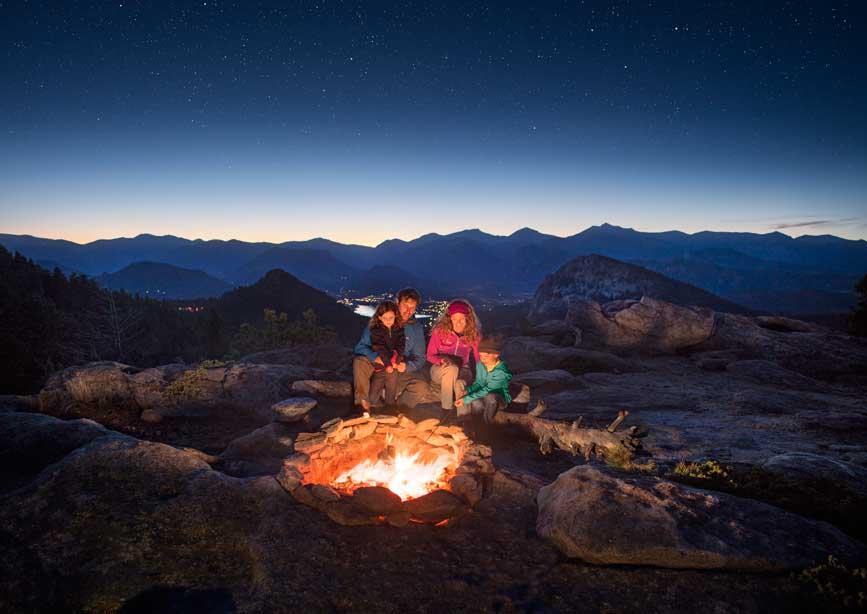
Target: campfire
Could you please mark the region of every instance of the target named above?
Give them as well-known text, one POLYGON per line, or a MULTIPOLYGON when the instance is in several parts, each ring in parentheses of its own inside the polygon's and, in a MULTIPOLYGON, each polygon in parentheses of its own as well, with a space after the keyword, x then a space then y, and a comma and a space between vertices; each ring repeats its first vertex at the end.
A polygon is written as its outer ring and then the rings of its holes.
POLYGON ((402 526, 410 522, 443 523, 463 513, 480 500, 487 479, 493 472, 489 448, 473 443, 459 426, 442 426, 436 418, 416 423, 405 416, 366 415, 348 420, 336 419, 323 424, 319 432, 299 434, 295 442, 295 454, 286 459, 277 480, 299 501, 323 511, 338 523, 349 525, 383 523, 402 526))
MULTIPOLYGON (((454 449, 447 451, 440 451, 423 457, 422 452, 412 452, 408 450, 398 450, 393 455, 386 454, 385 458, 367 459, 338 476, 331 484, 334 488, 350 494, 361 486, 384 486, 397 495, 404 501, 422 496, 439 488, 447 488, 449 474, 454 472, 459 463, 458 451, 454 449)), ((389 432, 386 436, 386 451, 393 448, 393 435, 389 432)))

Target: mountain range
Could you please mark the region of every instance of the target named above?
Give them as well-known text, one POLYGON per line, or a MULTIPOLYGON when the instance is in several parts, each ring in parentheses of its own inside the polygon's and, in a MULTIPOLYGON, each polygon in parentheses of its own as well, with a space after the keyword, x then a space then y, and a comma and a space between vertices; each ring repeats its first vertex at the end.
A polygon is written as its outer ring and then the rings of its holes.
POLYGON ((550 236, 526 227, 507 236, 491 235, 475 228, 445 235, 430 233, 409 241, 392 238, 374 247, 339 243, 321 238, 280 243, 251 243, 235 240, 190 240, 172 236, 143 235, 81 244, 22 235, 0 234, 0 244, 45 265, 98 277, 145 260, 203 272, 230 285, 250 284, 270 270, 279 267, 315 287, 331 293, 364 294, 391 290, 404 285, 415 284, 427 296, 466 295, 493 301, 529 297, 545 277, 576 256, 596 254, 639 265, 687 283, 754 310, 795 314, 843 312, 855 304, 854 284, 867 270, 867 243, 826 235, 793 238, 778 232, 763 234, 702 231, 692 234, 675 231, 651 233, 604 224, 567 237, 550 236))

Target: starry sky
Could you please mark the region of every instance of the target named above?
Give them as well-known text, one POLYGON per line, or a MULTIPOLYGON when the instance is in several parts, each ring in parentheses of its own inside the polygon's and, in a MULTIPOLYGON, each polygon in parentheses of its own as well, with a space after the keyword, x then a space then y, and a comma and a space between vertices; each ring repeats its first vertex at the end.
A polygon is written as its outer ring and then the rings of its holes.
POLYGON ((390 2, 225 2, 12 2, 0 0, 0 45, 3 49, 0 106, 0 232, 84 241, 143 233, 273 242, 321 237, 362 244, 476 227, 505 235, 525 226, 556 235, 570 235, 602 221, 643 230, 728 230, 867 237, 867 5, 863 2, 390 2))

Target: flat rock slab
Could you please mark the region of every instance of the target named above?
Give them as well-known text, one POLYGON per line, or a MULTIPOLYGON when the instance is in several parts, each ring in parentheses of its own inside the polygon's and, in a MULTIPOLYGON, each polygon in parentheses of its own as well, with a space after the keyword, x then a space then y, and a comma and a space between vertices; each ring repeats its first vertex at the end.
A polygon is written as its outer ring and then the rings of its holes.
POLYGON ((593 564, 608 565, 614 564, 645 565, 670 568, 719 569, 763 571, 804 568, 832 554, 844 560, 856 560, 865 555, 865 548, 829 524, 810 520, 757 501, 685 486, 657 478, 613 473, 585 465, 565 471, 551 484, 541 489, 538 496, 537 532, 567 555, 593 564))
POLYGON ((301 380, 293 382, 291 387, 293 391, 302 392, 335 398, 346 398, 352 396, 351 382, 345 381, 314 380, 301 380))
POLYGON ((281 401, 272 405, 271 408, 274 414, 274 420, 282 422, 296 422, 302 420, 317 404, 317 400, 307 397, 293 397, 281 401))
POLYGON ((294 436, 289 432, 290 427, 284 423, 275 421, 268 424, 230 442, 220 456, 223 465, 222 470, 232 475, 245 477, 266 474, 277 474, 283 465, 283 459, 293 451, 294 436))
POLYGON ((759 465, 766 472, 777 474, 787 479, 808 482, 820 482, 835 483, 851 491, 852 495, 867 499, 867 470, 863 467, 828 457, 814 454, 793 452, 778 455, 768 458, 759 465))
POLYGON ((563 370, 573 375, 591 372, 626 372, 639 370, 634 364, 625 359, 606 352, 570 347, 560 347, 538 338, 522 336, 512 338, 505 342, 502 352, 503 359, 515 374, 516 382, 522 381, 522 374, 529 372, 563 370))

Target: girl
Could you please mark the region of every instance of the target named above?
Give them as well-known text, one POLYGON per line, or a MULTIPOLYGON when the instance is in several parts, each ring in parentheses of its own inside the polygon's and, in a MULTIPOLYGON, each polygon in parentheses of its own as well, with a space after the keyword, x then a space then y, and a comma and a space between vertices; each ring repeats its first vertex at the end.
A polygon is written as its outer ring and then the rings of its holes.
POLYGON ((385 403, 390 406, 396 403, 396 397, 399 373, 404 362, 405 344, 405 332, 400 319, 398 306, 393 301, 383 301, 378 306, 369 324, 371 341, 371 347, 377 354, 374 364, 375 369, 370 388, 370 401, 362 400, 361 404, 365 411, 370 410, 371 402, 376 405, 380 405, 380 397, 384 387, 386 392, 385 403))
POLYGON ((435 389, 440 388, 441 404, 443 409, 450 410, 454 408, 454 400, 463 396, 466 385, 474 379, 475 363, 479 360, 478 345, 481 338, 481 325, 473 308, 468 301, 459 299, 450 302, 434 327, 431 336, 426 355, 428 361, 432 363, 431 372, 431 382, 435 389))

